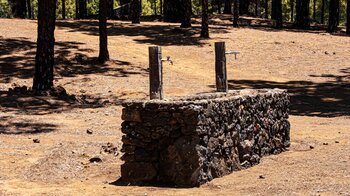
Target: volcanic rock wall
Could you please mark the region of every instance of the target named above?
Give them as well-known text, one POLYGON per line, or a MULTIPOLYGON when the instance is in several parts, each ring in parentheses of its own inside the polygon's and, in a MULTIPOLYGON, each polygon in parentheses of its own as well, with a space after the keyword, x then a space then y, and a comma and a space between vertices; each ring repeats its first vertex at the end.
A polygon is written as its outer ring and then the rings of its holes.
POLYGON ((123 103, 122 126, 123 138, 123 150, 124 154, 122 158, 125 162, 121 168, 122 180, 134 183, 151 183, 184 186, 198 186, 215 178, 223 176, 240 169, 249 167, 259 163, 260 158, 265 155, 279 153, 285 150, 290 144, 290 124, 288 120, 289 105, 290 101, 286 91, 277 89, 252 90, 232 91, 228 93, 214 93, 169 100, 131 101, 123 103))

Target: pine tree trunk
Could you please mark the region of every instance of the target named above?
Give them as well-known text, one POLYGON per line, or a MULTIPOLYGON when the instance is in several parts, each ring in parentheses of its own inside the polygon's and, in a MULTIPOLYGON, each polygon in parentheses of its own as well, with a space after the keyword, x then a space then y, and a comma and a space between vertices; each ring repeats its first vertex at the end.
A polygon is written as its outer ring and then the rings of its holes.
POLYGON ((239 0, 239 14, 242 15, 247 15, 249 14, 249 10, 250 0, 239 0))
POLYGON ((54 48, 55 40, 54 36, 56 13, 56 4, 57 0, 38 0, 38 31, 37 46, 35 68, 35 73, 33 81, 33 91, 37 92, 50 90, 53 86, 53 78, 54 56, 54 48))
POLYGON ((164 21, 169 22, 182 22, 183 18, 181 4, 181 0, 164 0, 164 21))
POLYGON ((283 26, 282 9, 282 0, 272 0, 272 10, 271 17, 274 21, 275 23, 275 27, 277 28, 281 28, 283 26))
POLYGON ((313 0, 313 21, 316 21, 316 0, 313 0))
POLYGON ((76 19, 80 19, 79 10, 79 0, 75 0, 75 17, 76 19))
POLYGON ((233 16, 233 27, 237 27, 235 28, 239 27, 239 0, 232 0, 234 1, 233 16))
POLYGON ((160 0, 160 15, 163 15, 163 0, 160 0))
POLYGON ((32 13, 31 0, 27 0, 27 6, 28 18, 31 19, 32 19, 32 13))
POLYGON ((325 8, 325 0, 322 0, 321 15, 321 24, 324 24, 325 8))
POLYGON ((65 0, 62 0, 62 18, 63 20, 66 19, 66 11, 65 0))
POLYGON ((87 17, 87 0, 79 0, 79 18, 82 19, 86 19, 87 17))
POLYGON ((131 16, 131 20, 133 24, 140 24, 140 18, 141 14, 140 5, 140 1, 138 0, 132 0, 131 5, 131 11, 130 9, 131 16))
POLYGON ((256 14, 255 12, 256 16, 257 17, 261 17, 261 4, 260 0, 256 0, 256 5, 255 10, 256 14))
POLYGON ((310 9, 310 0, 296 0, 296 12, 295 27, 303 29, 309 28, 310 26, 310 19, 309 15, 310 9))
POLYGON ((181 27, 186 28, 191 27, 191 21, 192 9, 192 5, 191 0, 182 0, 182 7, 183 19, 181 25, 181 27))
POLYGON ((291 18, 291 22, 294 22, 294 0, 290 0, 291 13, 290 18, 291 18))
POLYGON ((202 6, 202 20, 201 29, 201 33, 200 37, 205 38, 209 38, 209 24, 208 7, 208 0, 201 0, 202 6))
POLYGON ((339 24, 339 20, 340 6, 340 0, 330 0, 329 11, 329 16, 328 27, 327 32, 332 33, 336 31, 339 24))
POLYGON ((103 63, 109 60, 108 43, 107 24, 108 5, 108 0, 100 0, 99 5, 99 47, 100 47, 98 60, 99 60, 100 63, 103 63))
POLYGON ((269 0, 265 0, 265 18, 268 19, 269 17, 268 18, 269 14, 269 0))
POLYGON ((224 10, 223 13, 226 14, 232 14, 232 0, 225 0, 224 10))
POLYGON ((349 34, 350 34, 350 0, 347 0, 347 12, 346 10, 347 14, 346 12, 347 19, 346 24, 346 33, 349 34))
POLYGON ((27 7, 26 4, 27 4, 26 0, 9 0, 9 2, 11 9, 11 13, 14 18, 25 18, 26 16, 27 7))
POLYGON ((217 2, 218 14, 221 14, 222 2, 221 0, 216 0, 217 2))

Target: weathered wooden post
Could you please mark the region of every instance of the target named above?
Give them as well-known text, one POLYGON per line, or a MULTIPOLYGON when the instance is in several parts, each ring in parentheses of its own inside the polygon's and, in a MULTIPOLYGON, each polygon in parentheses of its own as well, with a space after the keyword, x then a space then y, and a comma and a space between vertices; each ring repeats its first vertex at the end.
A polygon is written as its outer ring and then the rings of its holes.
POLYGON ((163 99, 163 85, 162 66, 162 56, 161 47, 157 46, 151 46, 153 47, 149 47, 149 67, 150 87, 150 99, 163 99))
POLYGON ((216 83, 217 91, 220 92, 228 92, 227 72, 226 67, 226 59, 225 42, 216 42, 215 45, 215 63, 216 79, 216 83))

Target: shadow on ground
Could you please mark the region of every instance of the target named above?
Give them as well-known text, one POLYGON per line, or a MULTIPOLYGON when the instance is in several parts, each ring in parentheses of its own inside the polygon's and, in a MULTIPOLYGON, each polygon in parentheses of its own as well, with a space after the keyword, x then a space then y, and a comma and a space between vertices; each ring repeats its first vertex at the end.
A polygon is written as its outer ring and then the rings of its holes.
POLYGON ((250 88, 252 89, 273 88, 287 89, 291 97, 291 114, 293 115, 326 117, 349 116, 350 114, 350 68, 339 70, 343 75, 332 75, 328 74, 322 75, 311 75, 311 77, 319 77, 328 78, 327 82, 318 83, 310 81, 297 81, 279 82, 259 80, 229 80, 229 89, 236 90, 250 88))
MULTIPOLYGON (((78 75, 101 74, 119 77, 126 77, 137 74, 147 74, 148 71, 140 66, 128 66, 132 64, 129 62, 117 60, 112 60, 105 64, 98 63, 97 58, 88 57, 90 56, 86 55, 94 50, 83 48, 84 43, 76 42, 56 42, 55 51, 55 78, 66 77, 74 77, 78 75)), ((10 83, 13 78, 28 79, 33 77, 34 71, 35 57, 36 43, 31 41, 26 38, 17 38, 5 39, 0 36, 0 83, 10 83)))
POLYGON ((47 133, 55 131, 57 127, 56 125, 47 123, 34 123, 25 121, 21 120, 23 121, 8 121, 4 124, 0 124, 0 134, 12 135, 27 134, 34 134, 47 133))
MULTIPOLYGON (((178 26, 170 25, 162 24, 164 25, 151 25, 143 24, 137 25, 122 23, 109 23, 108 34, 110 36, 121 36, 119 35, 134 37, 133 40, 140 43, 150 44, 163 46, 172 45, 187 45, 204 46, 203 39, 199 37, 200 31, 200 27, 184 28, 179 28, 178 26), (136 36, 143 36, 146 38, 140 38, 136 36)), ((57 26, 69 29, 69 31, 74 32, 82 32, 90 35, 99 36, 98 21, 90 21, 61 21, 56 23, 57 26)), ((209 29, 214 33, 227 33, 226 28, 212 27, 209 29)))

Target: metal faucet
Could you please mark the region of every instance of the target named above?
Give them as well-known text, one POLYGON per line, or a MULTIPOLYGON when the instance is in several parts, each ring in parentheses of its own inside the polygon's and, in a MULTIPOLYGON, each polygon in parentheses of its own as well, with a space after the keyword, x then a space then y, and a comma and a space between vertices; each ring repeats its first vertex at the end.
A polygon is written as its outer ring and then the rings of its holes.
POLYGON ((173 62, 170 56, 166 56, 168 57, 166 59, 162 59, 163 62, 166 61, 170 63, 170 65, 173 65, 173 62))

